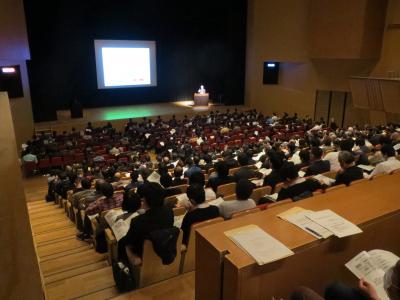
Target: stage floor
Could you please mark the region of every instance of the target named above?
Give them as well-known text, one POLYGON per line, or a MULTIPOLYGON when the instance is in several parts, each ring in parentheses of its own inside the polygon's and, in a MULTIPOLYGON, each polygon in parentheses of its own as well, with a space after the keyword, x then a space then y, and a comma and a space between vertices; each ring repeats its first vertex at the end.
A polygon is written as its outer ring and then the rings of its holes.
POLYGON ((87 122, 91 122, 95 126, 99 126, 104 124, 109 121, 119 130, 126 122, 126 120, 130 118, 135 119, 146 117, 155 117, 160 116, 169 118, 176 114, 177 119, 186 115, 191 116, 198 113, 205 113, 216 110, 225 111, 227 108, 232 109, 244 110, 249 108, 242 105, 236 106, 228 106, 212 104, 208 106, 201 106, 197 107, 193 106, 193 101, 178 101, 176 102, 136 105, 96 108, 84 109, 83 118, 77 119, 71 119, 69 110, 57 111, 57 121, 35 123, 35 130, 43 130, 70 131, 72 127, 76 128, 78 130, 82 129, 86 126, 87 122))

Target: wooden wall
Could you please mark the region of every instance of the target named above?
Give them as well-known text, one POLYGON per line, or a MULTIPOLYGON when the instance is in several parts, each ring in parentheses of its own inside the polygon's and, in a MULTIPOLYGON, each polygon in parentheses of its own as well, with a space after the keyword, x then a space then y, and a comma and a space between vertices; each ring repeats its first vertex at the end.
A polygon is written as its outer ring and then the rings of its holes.
MULTIPOLYGON (((391 64, 394 56, 400 61, 400 51, 389 53, 394 43, 399 43, 399 39, 388 40, 384 31, 387 1, 369 0, 342 1, 314 0, 284 0, 280 1, 248 0, 248 11, 245 98, 246 105, 256 108, 268 114, 287 112, 313 116, 317 90, 351 91, 348 81, 349 76, 370 76, 382 59, 391 64), (262 81, 263 65, 265 61, 281 61, 279 85, 263 85, 262 81), (384 47, 381 57, 382 34, 384 47), (323 48, 329 42, 331 46, 323 48), (312 30, 313 26, 319 27, 312 30)), ((354 108, 350 100, 345 117, 345 124, 364 124, 369 122, 369 110, 354 108)), ((389 10, 393 6, 392 2, 400 0, 389 0, 389 10)))
POLYGON ((30 59, 29 47, 28 43, 23 4, 23 0, 0 0, 0 66, 9 65, 20 65, 22 76, 22 80, 24 93, 24 97, 13 99, 10 101, 18 149, 19 152, 21 144, 31 137, 33 132, 33 119, 29 86, 26 64, 26 60, 30 59))
POLYGON ((40 272, 34 246, 32 234, 28 216, 23 184, 17 156, 15 138, 12 117, 7 93, 0 92, 0 158, 0 176, 1 180, 0 189, 0 280, 0 299, 44 299, 44 291, 42 286, 40 272))

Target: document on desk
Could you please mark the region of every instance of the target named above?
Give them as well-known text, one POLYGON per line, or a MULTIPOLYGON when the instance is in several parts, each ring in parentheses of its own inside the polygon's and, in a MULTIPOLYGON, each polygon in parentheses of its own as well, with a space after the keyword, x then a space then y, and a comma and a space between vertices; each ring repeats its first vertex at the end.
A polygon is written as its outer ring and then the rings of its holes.
POLYGON ((323 210, 315 212, 310 213, 306 215, 308 218, 322 226, 333 233, 335 235, 340 238, 360 233, 363 231, 359 227, 347 220, 337 214, 331 210, 327 209, 328 210, 323 210))
POLYGON ((273 237, 256 225, 252 224, 224 232, 235 244, 248 254, 255 259, 258 265, 263 265, 271 262, 276 261, 295 254, 292 251, 279 241, 273 237))
POLYGON ((110 209, 104 216, 104 217, 106 221, 110 227, 114 225, 115 222, 118 217, 119 216, 124 213, 123 212, 122 209, 110 209))
POLYGON ((308 218, 306 214, 313 213, 313 211, 304 209, 300 207, 294 207, 281 213, 276 216, 291 223, 295 225, 317 238, 320 239, 326 238, 332 235, 333 233, 317 223, 308 218))
POLYGON ((363 251, 356 256, 344 265, 358 278, 363 278, 374 286, 381 300, 387 300, 389 299, 384 289, 384 284, 383 286, 385 272, 395 265, 399 259, 399 257, 388 251, 377 249, 367 252, 363 251))
POLYGON ((356 166, 368 172, 370 172, 374 170, 375 168, 374 166, 368 165, 363 165, 361 164, 356 166))

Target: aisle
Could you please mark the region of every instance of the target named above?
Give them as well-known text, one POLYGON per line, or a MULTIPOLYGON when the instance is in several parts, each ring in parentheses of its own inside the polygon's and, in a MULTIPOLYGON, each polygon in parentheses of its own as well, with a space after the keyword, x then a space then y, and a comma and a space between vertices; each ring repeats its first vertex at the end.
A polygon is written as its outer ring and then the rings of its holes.
POLYGON ((28 202, 28 209, 37 252, 42 273, 45 285, 47 299, 109 299, 118 295, 112 275, 112 270, 106 260, 106 254, 100 254, 95 252, 92 246, 85 242, 77 240, 75 236, 77 231, 74 224, 67 217, 62 209, 52 203, 47 203, 42 200, 38 201, 28 202))

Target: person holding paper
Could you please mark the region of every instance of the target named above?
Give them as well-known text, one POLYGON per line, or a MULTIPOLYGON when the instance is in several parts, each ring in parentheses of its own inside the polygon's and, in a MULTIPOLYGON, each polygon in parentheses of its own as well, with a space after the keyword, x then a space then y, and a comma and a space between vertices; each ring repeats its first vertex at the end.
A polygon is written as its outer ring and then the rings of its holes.
POLYGON ((326 160, 322 160, 322 158, 323 150, 319 147, 313 147, 311 150, 311 158, 312 162, 308 168, 307 169, 304 176, 307 177, 313 175, 317 175, 326 172, 330 171, 330 162, 326 160))
POLYGON ((344 184, 348 186, 352 181, 362 179, 364 178, 362 169, 358 168, 355 164, 355 158, 353 154, 351 152, 347 151, 341 151, 338 158, 342 169, 337 173, 336 178, 335 185, 344 184))
POLYGON ((388 174, 393 171, 397 169, 400 169, 400 161, 396 159, 396 153, 393 147, 394 146, 392 146, 388 144, 384 144, 381 149, 381 152, 383 156, 385 161, 379 163, 369 176, 370 177, 371 177, 378 174, 388 174))
POLYGON ((219 217, 219 210, 217 206, 209 205, 205 200, 205 194, 204 187, 199 184, 193 184, 188 187, 187 191, 187 195, 191 204, 189 212, 187 212, 183 219, 182 223, 181 228, 183 232, 183 243, 187 245, 189 238, 190 231, 193 224, 215 218, 219 217))
POLYGON ((199 166, 200 158, 197 156, 196 155, 193 159, 193 160, 189 158, 186 160, 187 166, 188 164, 188 168, 187 170, 184 174, 185 177, 189 177, 193 174, 195 173, 202 172, 201 168, 199 166))
POLYGON ((362 278, 359 281, 358 288, 353 288, 340 283, 334 283, 329 285, 325 290, 323 298, 307 287, 300 287, 296 289, 289 299, 294 300, 365 300, 383 300, 382 297, 387 296, 388 299, 393 300, 400 300, 400 261, 397 261, 397 263, 386 271, 383 278, 383 285, 386 295, 380 297, 374 285, 362 278))
POLYGON ((216 176, 210 176, 208 182, 208 186, 212 188, 216 193, 218 186, 229 183, 233 182, 233 178, 229 174, 229 168, 227 163, 223 161, 218 161, 215 165, 216 172, 216 176))
POLYGON ((277 201, 282 200, 290 198, 295 201, 300 200, 304 198, 311 197, 313 192, 324 187, 316 180, 311 178, 307 179, 299 177, 298 173, 293 163, 287 161, 282 167, 279 172, 282 179, 284 179, 284 185, 280 191, 279 190, 277 201))

